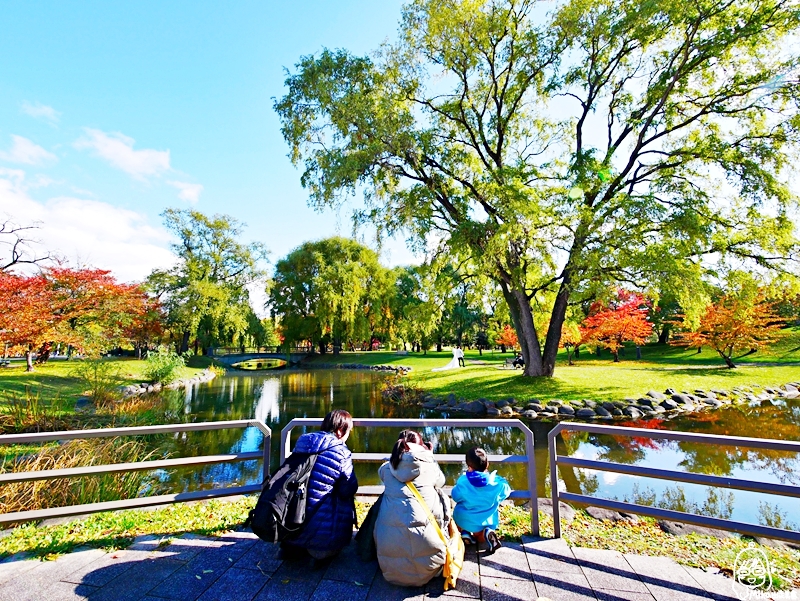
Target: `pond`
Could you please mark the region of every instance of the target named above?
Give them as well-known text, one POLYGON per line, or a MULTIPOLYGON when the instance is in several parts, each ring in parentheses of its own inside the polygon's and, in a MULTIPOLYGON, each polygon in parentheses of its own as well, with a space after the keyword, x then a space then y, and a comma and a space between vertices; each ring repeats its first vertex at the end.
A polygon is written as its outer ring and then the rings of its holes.
MULTIPOLYGON (((380 391, 383 376, 369 371, 325 370, 289 370, 267 373, 244 373, 236 372, 186 390, 176 401, 186 421, 214 421, 258 418, 272 428, 272 470, 277 466, 281 429, 294 417, 321 417, 334 408, 344 408, 357 417, 443 417, 438 413, 414 407, 401 407, 383 401, 380 391)), ((573 432, 559 442, 559 453, 579 457, 787 484, 800 484, 800 464, 795 454, 632 437, 599 436, 573 432)), ((704 487, 588 470, 565 468, 560 473, 559 489, 614 499, 634 501, 682 511, 695 511, 707 515, 798 530, 792 498, 704 487)), ((615 424, 704 433, 800 440, 800 402, 780 400, 749 407, 726 407, 718 410, 664 420, 615 424)), ((495 454, 524 454, 524 436, 514 428, 446 428, 425 430, 425 437, 435 443, 436 453, 462 453, 476 444, 495 454)), ((161 487, 174 492, 260 482, 260 465, 252 461, 161 473, 161 487)), ((261 435, 255 428, 189 433, 173 440, 175 456, 253 451, 261 447, 261 435)), ((347 443, 356 452, 390 452, 398 429, 355 428, 347 443)), ((535 433, 538 496, 550 494, 546 435, 556 422, 532 421, 528 424, 535 433)), ((527 488, 525 465, 500 465, 499 472, 510 480, 513 488, 527 488)), ((355 466, 360 484, 377 484, 377 465, 360 463, 355 466)), ((442 466, 452 485, 461 468, 457 464, 442 466)), ((302 431, 296 428, 293 442, 302 431)))

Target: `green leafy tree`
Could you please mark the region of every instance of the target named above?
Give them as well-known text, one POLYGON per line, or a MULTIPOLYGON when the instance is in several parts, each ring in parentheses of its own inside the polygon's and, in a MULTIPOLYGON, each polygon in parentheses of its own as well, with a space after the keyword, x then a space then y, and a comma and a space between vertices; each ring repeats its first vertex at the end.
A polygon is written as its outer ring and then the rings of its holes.
POLYGON ((168 209, 163 213, 166 225, 179 239, 172 247, 178 258, 177 264, 169 270, 154 270, 148 278, 147 285, 161 301, 166 310, 168 325, 173 334, 179 352, 187 352, 191 338, 195 340, 195 354, 200 345, 204 350, 209 347, 242 343, 254 321, 247 287, 265 276, 260 263, 266 259, 267 251, 261 243, 242 244, 239 240, 242 230, 241 224, 230 216, 220 215, 209 217, 197 211, 168 209))
POLYGON ((369 341, 377 334, 385 331, 391 318, 391 302, 393 281, 391 272, 382 267, 375 252, 353 240, 335 237, 315 242, 307 242, 276 264, 274 276, 269 285, 269 301, 274 315, 279 317, 283 335, 287 341, 309 341, 324 353, 331 342, 335 351, 349 341, 369 341))
POLYGON ((302 180, 315 207, 337 206, 347 196, 363 190, 368 207, 356 217, 389 232, 404 230, 419 241, 433 236, 454 253, 466 255, 502 289, 530 376, 552 375, 567 307, 618 284, 653 290, 667 280, 689 292, 715 264, 739 260, 770 269, 788 269, 797 247, 791 215, 797 199, 785 181, 799 132, 796 34, 800 18, 795 4, 781 0, 676 0, 669 3, 597 0, 565 0, 544 16, 534 0, 415 0, 404 8, 399 41, 366 58, 340 50, 303 57, 286 80, 287 93, 275 103, 294 163, 304 165, 302 180), (537 333, 537 312, 548 313, 546 333, 537 333), (544 293, 550 301, 546 307, 535 301, 544 293))

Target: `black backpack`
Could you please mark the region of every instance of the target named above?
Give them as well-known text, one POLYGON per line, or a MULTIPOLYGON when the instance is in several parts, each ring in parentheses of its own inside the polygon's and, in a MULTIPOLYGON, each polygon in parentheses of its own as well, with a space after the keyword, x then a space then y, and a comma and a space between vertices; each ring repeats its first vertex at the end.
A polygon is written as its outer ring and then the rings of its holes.
POLYGON ((306 521, 307 490, 309 479, 318 455, 306 453, 292 453, 270 479, 262 491, 255 507, 249 513, 244 525, 251 528, 258 537, 267 542, 272 543, 291 539, 299 535, 306 521))

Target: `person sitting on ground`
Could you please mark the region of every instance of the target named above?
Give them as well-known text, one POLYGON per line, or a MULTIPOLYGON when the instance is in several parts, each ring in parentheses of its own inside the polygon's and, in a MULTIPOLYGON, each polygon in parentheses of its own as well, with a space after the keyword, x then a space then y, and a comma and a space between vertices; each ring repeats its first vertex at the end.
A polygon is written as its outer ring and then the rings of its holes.
POLYGON ((358 482, 353 469, 351 452, 345 444, 352 429, 352 418, 349 412, 339 409, 330 412, 325 416, 320 431, 304 434, 298 439, 293 452, 318 454, 307 485, 306 523, 298 537, 281 543, 282 556, 286 559, 300 559, 307 554, 316 559, 324 559, 335 555, 351 542, 355 520, 355 495, 358 489, 358 482))
POLYGON ((440 490, 445 483, 445 476, 436 462, 430 446, 423 443, 422 435, 414 431, 402 431, 393 448, 390 460, 379 468, 379 475, 385 486, 384 492, 375 526, 374 535, 379 565, 385 579, 390 583, 406 586, 422 586, 441 573, 446 557, 446 546, 428 515, 406 483, 413 483, 438 524, 443 533, 447 533, 451 517, 450 503, 440 490))
POLYGON ((457 504, 453 512, 453 516, 462 533, 465 544, 485 543, 486 547, 485 555, 493 554, 501 545, 495 531, 499 523, 499 504, 510 496, 510 486, 505 479, 494 472, 488 473, 489 460, 485 451, 476 447, 468 450, 466 454, 467 472, 461 475, 451 493, 453 499, 457 504))

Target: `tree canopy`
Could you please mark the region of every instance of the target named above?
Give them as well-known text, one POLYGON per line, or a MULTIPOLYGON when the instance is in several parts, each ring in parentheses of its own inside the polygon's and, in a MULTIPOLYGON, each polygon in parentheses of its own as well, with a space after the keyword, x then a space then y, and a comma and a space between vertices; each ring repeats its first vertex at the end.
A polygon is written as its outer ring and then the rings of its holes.
POLYGON ((356 215, 388 232, 405 230, 418 240, 433 238, 453 255, 466 255, 501 287, 525 360, 525 375, 552 375, 568 305, 588 301, 613 285, 658 290, 666 280, 690 303, 692 287, 724 262, 795 272, 797 245, 793 223, 798 199, 787 184, 789 165, 798 148, 800 89, 797 80, 799 11, 796 2, 780 0, 681 0, 669 1, 565 0, 556 4, 522 0, 415 0, 404 8, 399 40, 366 57, 335 49, 302 58, 286 81, 287 93, 274 103, 294 162, 303 166, 302 182, 316 207, 338 206, 347 196, 363 192, 367 208, 356 215))
POLYGON ((180 352, 186 352, 191 337, 203 348, 238 342, 246 335, 251 324, 257 324, 249 300, 248 286, 264 276, 261 263, 266 257, 267 251, 261 243, 242 244, 239 239, 243 228, 238 221, 226 215, 207 216, 198 211, 169 209, 163 213, 166 226, 178 237, 178 242, 171 246, 178 257, 177 265, 168 270, 154 270, 148 278, 147 285, 161 301, 167 311, 167 324, 172 331, 180 352))
POLYGON ((375 252, 353 240, 335 237, 314 242, 306 242, 276 264, 274 276, 269 286, 270 302, 274 314, 280 318, 281 329, 285 339, 292 341, 306 340, 319 345, 321 352, 325 352, 328 344, 333 343, 336 350, 349 341, 371 339, 376 331, 385 331, 393 325, 390 311, 394 293, 392 272, 382 267, 375 252))

